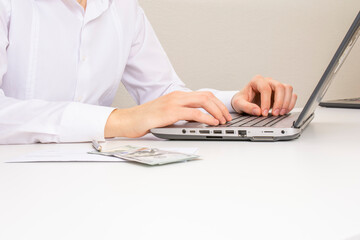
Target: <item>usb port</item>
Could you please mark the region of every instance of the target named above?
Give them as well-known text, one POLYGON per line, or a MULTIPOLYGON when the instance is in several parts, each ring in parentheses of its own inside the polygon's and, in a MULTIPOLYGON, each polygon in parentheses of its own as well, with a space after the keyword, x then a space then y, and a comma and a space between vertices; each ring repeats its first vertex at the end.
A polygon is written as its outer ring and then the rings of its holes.
POLYGON ((222 134, 222 131, 220 130, 214 130, 214 134, 222 134))
POLYGON ((234 130, 226 130, 226 134, 234 134, 234 130))
POLYGON ((199 133, 202 134, 208 134, 211 132, 208 130, 199 130, 199 133))

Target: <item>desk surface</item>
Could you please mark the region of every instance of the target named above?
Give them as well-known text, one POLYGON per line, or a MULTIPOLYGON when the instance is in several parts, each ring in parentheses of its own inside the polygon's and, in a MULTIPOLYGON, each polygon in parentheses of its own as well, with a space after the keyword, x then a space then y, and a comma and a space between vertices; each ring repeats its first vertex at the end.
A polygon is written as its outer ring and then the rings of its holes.
MULTIPOLYGON (((60 239, 118 239, 130 240, 135 239, 207 239, 268 239, 287 240, 322 239, 331 240, 360 239, 360 110, 329 109, 319 108, 313 121, 299 139, 287 142, 265 143, 244 142, 156 141, 151 137, 135 140, 124 139, 124 144, 148 145, 156 147, 198 147, 201 160, 158 167, 149 167, 124 162, 116 163, 3 163, 8 159, 34 150, 64 148, 64 144, 47 144, 8 146, 0 146, 0 239, 8 240, 17 239, 55 240, 60 239)), ((77 148, 80 144, 68 144, 69 149, 77 148)))

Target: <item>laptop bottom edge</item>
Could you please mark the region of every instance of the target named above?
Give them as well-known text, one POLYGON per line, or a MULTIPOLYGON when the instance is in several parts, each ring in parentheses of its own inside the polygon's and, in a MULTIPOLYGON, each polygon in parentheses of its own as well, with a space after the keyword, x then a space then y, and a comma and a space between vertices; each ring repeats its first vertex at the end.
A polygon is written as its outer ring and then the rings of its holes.
POLYGON ((153 133, 155 136, 163 139, 174 140, 194 140, 194 141, 198 140, 205 141, 203 140, 212 141, 219 141, 217 140, 226 141, 248 141, 265 142, 286 141, 293 140, 297 138, 301 135, 301 132, 298 133, 293 135, 289 135, 280 137, 266 136, 243 137, 223 136, 211 136, 187 135, 185 136, 181 135, 161 134, 157 133, 153 133))

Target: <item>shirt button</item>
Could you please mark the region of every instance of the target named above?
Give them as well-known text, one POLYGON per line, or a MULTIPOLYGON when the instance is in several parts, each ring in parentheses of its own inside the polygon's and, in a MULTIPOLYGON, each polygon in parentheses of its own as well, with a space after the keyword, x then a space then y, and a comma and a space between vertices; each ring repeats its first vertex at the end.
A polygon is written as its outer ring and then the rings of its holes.
POLYGON ((83 62, 87 61, 87 57, 83 56, 85 57, 81 57, 83 58, 81 59, 83 62))

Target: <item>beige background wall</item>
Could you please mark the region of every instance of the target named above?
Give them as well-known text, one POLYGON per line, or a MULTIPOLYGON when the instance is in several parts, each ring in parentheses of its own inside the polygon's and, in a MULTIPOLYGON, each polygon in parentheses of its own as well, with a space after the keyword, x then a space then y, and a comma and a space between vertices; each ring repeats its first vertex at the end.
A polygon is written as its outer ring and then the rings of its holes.
MULTIPOLYGON (((182 79, 190 88, 195 89, 206 87, 227 90, 239 89, 256 74, 273 77, 275 79, 292 84, 299 95, 298 107, 303 106, 320 78, 360 8, 360 0, 182 0, 139 0, 143 7, 177 72, 182 79)), ((325 97, 330 98, 351 97, 360 96, 360 40, 353 50, 325 97)), ((128 107, 135 104, 121 85, 114 105, 120 107, 128 107)))

